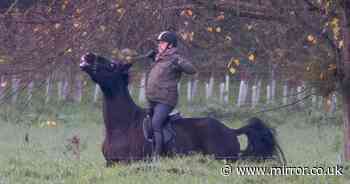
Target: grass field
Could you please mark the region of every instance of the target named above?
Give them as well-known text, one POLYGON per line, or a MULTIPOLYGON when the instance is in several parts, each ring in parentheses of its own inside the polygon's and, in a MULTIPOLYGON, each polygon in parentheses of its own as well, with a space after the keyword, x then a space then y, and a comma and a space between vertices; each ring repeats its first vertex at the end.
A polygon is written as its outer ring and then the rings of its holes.
MULTIPOLYGON (((330 116, 325 116, 322 112, 310 110, 294 112, 281 111, 263 114, 259 116, 276 129, 279 141, 288 161, 288 166, 332 167, 338 164, 344 167, 344 176, 338 176, 240 176, 234 171, 227 176, 221 175, 221 169, 226 163, 222 161, 216 161, 208 157, 197 155, 187 157, 167 158, 162 159, 158 162, 152 163, 140 162, 129 165, 117 165, 112 168, 106 168, 100 149, 103 136, 103 126, 100 105, 77 105, 68 103, 40 106, 36 104, 30 104, 25 108, 3 105, 1 109, 0 130, 0 184, 31 183, 35 184, 42 183, 70 183, 74 184, 81 183, 155 183, 231 183, 266 183, 270 184, 289 183, 325 184, 350 183, 350 164, 343 162, 341 157, 343 141, 340 112, 330 116), (80 137, 80 158, 79 161, 73 151, 69 140, 74 136, 80 137)), ((244 124, 243 120, 250 116, 249 110, 236 109, 217 105, 201 107, 182 107, 185 116, 204 116, 209 114, 218 118, 231 127, 238 128, 244 124)), ((277 163, 269 162, 264 163, 244 162, 233 163, 232 168, 239 166, 272 166, 277 163)), ((246 137, 239 137, 243 145, 246 137)))

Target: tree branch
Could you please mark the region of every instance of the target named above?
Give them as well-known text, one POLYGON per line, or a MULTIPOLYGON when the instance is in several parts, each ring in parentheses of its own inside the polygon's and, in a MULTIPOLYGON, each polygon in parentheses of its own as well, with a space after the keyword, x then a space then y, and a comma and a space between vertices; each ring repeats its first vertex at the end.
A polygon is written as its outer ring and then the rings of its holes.
MULTIPOLYGON (((261 20, 271 21, 275 21, 283 23, 287 23, 284 17, 280 16, 276 16, 276 15, 273 11, 268 9, 264 6, 262 6, 262 9, 258 9, 258 7, 254 7, 254 10, 251 9, 252 5, 245 3, 241 6, 235 6, 235 4, 229 3, 218 3, 213 5, 215 6, 211 7, 219 11, 228 11, 232 12, 238 16, 238 17, 254 19, 261 20), (268 10, 272 13, 268 14, 267 14, 268 10)), ((208 7, 200 5, 192 4, 185 4, 187 5, 175 6, 165 7, 162 9, 166 10, 170 10, 189 9, 207 9, 208 7)))
POLYGON ((253 112, 256 114, 263 113, 271 111, 274 111, 289 107, 290 106, 296 105, 297 104, 307 99, 313 95, 315 95, 315 93, 312 93, 306 96, 291 103, 284 105, 268 109, 262 110, 263 111, 253 112))

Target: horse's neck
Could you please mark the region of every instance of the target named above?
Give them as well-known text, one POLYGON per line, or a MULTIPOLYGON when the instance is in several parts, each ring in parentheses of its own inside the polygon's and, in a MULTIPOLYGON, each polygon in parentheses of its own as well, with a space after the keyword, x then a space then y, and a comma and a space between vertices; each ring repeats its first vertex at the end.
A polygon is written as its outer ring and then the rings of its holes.
POLYGON ((103 111, 104 121, 107 129, 111 130, 120 129, 125 130, 135 123, 139 120, 141 115, 142 115, 143 110, 138 106, 135 103, 132 99, 127 89, 119 94, 118 94, 111 96, 104 95, 104 104, 103 111))

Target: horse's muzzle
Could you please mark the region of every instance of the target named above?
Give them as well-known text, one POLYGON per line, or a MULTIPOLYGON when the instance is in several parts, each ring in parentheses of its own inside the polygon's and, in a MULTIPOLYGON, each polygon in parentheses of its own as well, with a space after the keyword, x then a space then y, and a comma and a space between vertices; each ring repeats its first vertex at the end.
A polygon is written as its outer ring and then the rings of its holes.
POLYGON ((97 64, 96 59, 97 61, 97 56, 95 54, 91 53, 86 53, 88 54, 83 55, 81 58, 80 68, 85 71, 90 70, 94 72, 96 72, 97 68, 97 64))

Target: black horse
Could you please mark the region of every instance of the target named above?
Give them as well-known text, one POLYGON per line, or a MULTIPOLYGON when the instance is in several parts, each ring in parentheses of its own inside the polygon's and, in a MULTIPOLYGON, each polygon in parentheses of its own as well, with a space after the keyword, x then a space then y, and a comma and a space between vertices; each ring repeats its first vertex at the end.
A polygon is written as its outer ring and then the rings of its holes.
MULTIPOLYGON (((99 85, 103 93, 103 114, 105 126, 105 137, 102 148, 102 151, 108 166, 116 162, 127 162, 137 160, 144 160, 150 158, 152 151, 152 144, 147 141, 143 135, 142 122, 146 114, 145 110, 135 104, 130 95, 128 90, 129 70, 132 64, 125 64, 120 61, 111 61, 103 57, 90 53, 82 56, 80 66, 91 78, 95 82, 99 85)), ((238 129, 232 129, 215 119, 207 117, 199 118, 181 118, 174 121, 173 126, 176 133, 174 144, 170 147, 164 146, 168 156, 179 155, 185 155, 196 152, 208 155, 213 155, 217 159, 226 159, 233 160, 250 158, 259 159, 275 158, 279 160, 284 159, 283 153, 275 139, 274 132, 269 128, 258 118, 251 118, 246 126, 238 129), (237 136, 241 134, 246 134, 248 139, 248 147, 243 151, 240 150, 240 145, 237 136)))

